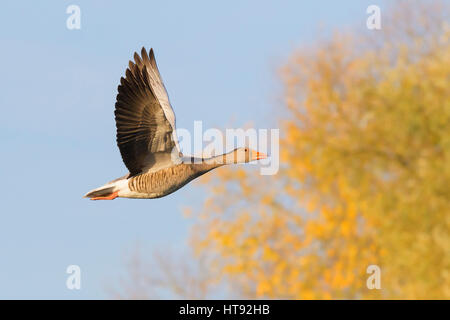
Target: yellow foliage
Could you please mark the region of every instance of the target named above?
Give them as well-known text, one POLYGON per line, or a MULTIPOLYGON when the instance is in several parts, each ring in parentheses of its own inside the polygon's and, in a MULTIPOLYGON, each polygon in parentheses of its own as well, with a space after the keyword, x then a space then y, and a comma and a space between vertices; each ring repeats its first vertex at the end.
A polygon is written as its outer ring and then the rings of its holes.
POLYGON ((292 117, 283 121, 284 136, 280 146, 282 167, 277 176, 259 176, 257 172, 228 168, 207 182, 213 187, 192 237, 192 243, 197 250, 210 255, 220 269, 219 273, 234 283, 246 298, 285 298, 308 299, 353 298, 427 298, 450 299, 450 58, 449 29, 440 21, 428 20, 426 14, 421 21, 425 21, 429 32, 415 32, 408 27, 403 34, 398 30, 385 36, 380 46, 371 46, 358 36, 336 36, 315 48, 295 53, 283 70, 286 106, 292 117), (369 290, 366 286, 366 268, 373 264, 381 267, 382 290, 369 290))

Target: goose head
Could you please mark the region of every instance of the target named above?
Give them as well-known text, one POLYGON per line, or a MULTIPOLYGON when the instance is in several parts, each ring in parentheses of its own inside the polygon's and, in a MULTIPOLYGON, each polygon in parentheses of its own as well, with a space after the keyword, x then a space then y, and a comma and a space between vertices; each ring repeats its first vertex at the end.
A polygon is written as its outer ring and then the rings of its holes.
POLYGON ((247 147, 242 147, 244 148, 238 148, 234 150, 226 155, 226 163, 245 163, 257 160, 259 160, 267 158, 268 157, 264 153, 253 150, 247 147))

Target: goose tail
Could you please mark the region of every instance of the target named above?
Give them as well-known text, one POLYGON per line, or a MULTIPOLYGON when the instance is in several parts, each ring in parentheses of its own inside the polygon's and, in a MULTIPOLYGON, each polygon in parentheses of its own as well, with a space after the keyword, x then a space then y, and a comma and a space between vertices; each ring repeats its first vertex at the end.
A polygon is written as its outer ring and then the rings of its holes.
POLYGON ((102 187, 95 189, 94 189, 90 191, 84 195, 84 198, 88 198, 105 197, 110 196, 115 190, 115 186, 102 186, 102 187))
POLYGON ((92 200, 112 200, 119 196, 119 191, 120 191, 127 187, 127 175, 118 179, 112 181, 98 188, 92 190, 85 194, 83 198, 89 198, 92 200))

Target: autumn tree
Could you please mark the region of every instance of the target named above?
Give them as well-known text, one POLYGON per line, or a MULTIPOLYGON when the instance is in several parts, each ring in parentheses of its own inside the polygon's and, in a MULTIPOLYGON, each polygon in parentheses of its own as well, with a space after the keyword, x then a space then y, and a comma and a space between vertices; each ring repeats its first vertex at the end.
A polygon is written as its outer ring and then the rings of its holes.
POLYGON ((285 106, 289 113, 289 118, 281 121, 283 138, 280 144, 282 168, 276 176, 261 176, 247 168, 223 168, 205 178, 209 192, 204 208, 195 218, 197 223, 192 233, 192 244, 198 254, 206 254, 212 258, 211 269, 218 270, 217 275, 236 286, 236 295, 249 298, 450 298, 450 65, 449 26, 445 24, 448 7, 415 6, 409 2, 396 8, 383 23, 384 30, 376 34, 358 33, 342 35, 336 34, 313 47, 303 48, 294 53, 281 72, 285 90, 285 106), (371 264, 379 265, 382 276, 382 290, 369 290, 366 286, 366 268, 371 264))
POLYGON ((286 118, 279 121, 283 138, 280 142, 281 168, 276 176, 263 176, 248 167, 224 167, 202 178, 207 196, 203 209, 190 208, 195 222, 191 235, 192 249, 202 263, 200 269, 181 272, 182 260, 174 270, 166 260, 157 259, 157 268, 166 273, 162 276, 151 277, 144 288, 161 285, 183 297, 210 297, 207 290, 212 283, 230 287, 231 298, 291 298, 295 299, 362 298, 450 298, 450 54, 448 16, 449 8, 437 2, 418 2, 408 1, 383 14, 383 30, 333 35, 317 43, 294 52, 281 71, 284 88, 284 104, 276 107, 285 110, 286 118), (381 269, 381 290, 369 290, 366 285, 368 265, 378 265, 381 269), (192 293, 179 286, 184 280, 183 274, 187 275, 192 293))

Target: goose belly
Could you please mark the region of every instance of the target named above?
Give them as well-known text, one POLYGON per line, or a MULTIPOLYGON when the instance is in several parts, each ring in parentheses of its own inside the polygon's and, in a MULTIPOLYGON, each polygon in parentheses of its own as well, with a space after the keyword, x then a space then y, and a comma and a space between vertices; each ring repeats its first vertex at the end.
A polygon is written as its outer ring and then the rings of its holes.
POLYGON ((169 194, 177 190, 198 176, 194 170, 188 165, 184 164, 180 164, 175 166, 158 170, 158 171, 144 173, 133 177, 128 180, 128 190, 118 195, 122 197, 135 198, 158 198, 169 194))

